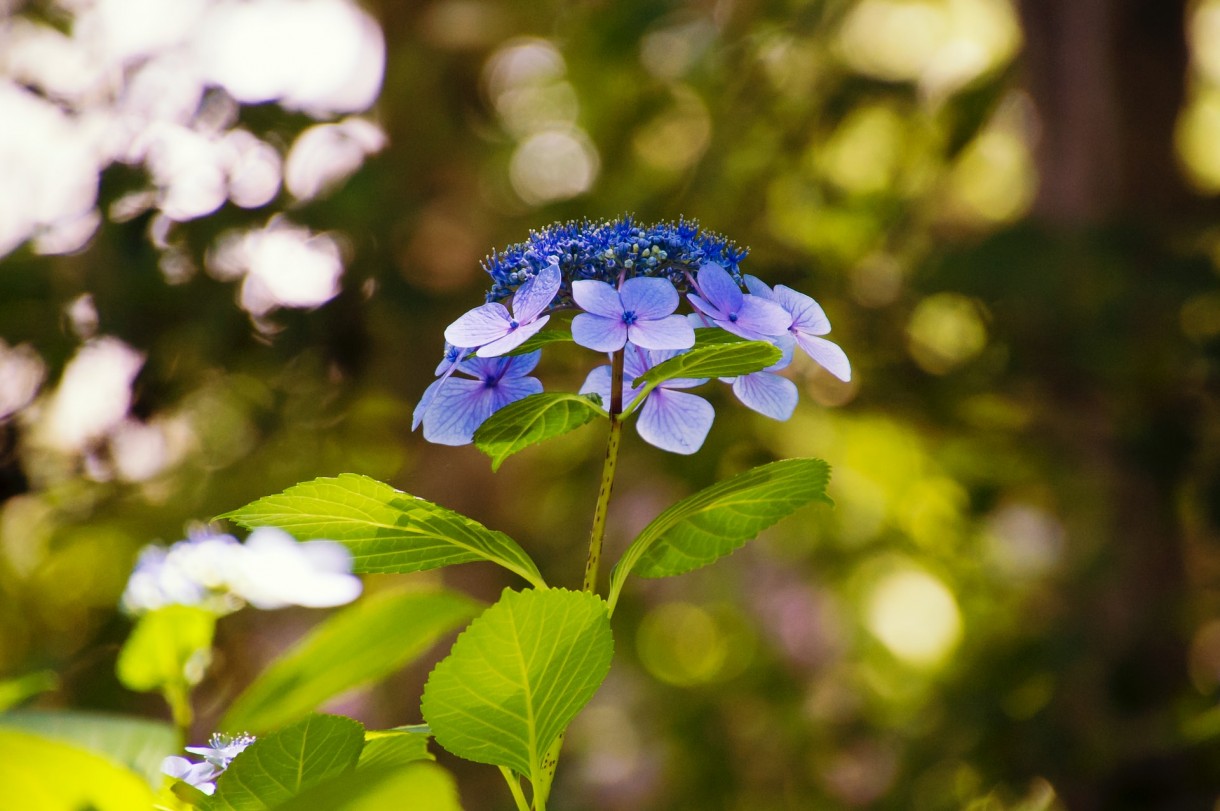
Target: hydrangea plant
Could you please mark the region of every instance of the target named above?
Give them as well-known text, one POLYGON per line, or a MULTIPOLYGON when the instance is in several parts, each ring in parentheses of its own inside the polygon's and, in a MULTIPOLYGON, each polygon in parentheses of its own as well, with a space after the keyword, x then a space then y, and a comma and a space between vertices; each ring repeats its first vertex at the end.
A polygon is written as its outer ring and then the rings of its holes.
POLYGON ((209 748, 188 747, 202 762, 174 756, 163 762, 177 807, 219 811, 242 808, 373 808, 375 797, 412 797, 412 808, 459 809, 453 778, 429 761, 429 740, 461 758, 498 767, 518 811, 545 811, 567 727, 602 685, 613 656, 612 618, 628 578, 674 576, 715 562, 802 506, 824 501, 830 469, 821 459, 780 459, 736 475, 675 503, 646 526, 603 579, 600 558, 624 425, 633 418, 640 438, 666 453, 698 452, 714 423, 715 407, 695 390, 717 381, 726 384, 745 406, 774 419, 788 419, 797 404, 797 387, 783 374, 803 355, 844 381, 852 374, 845 353, 825 337, 830 325, 819 305, 805 294, 742 274, 746 251, 688 221, 643 226, 626 219, 553 225, 485 260, 491 283, 485 302, 460 316, 445 331, 443 357, 415 409, 414 423, 432 443, 475 446, 489 456, 493 470, 521 449, 595 422, 605 426, 607 449, 592 517, 585 571, 579 590, 548 584, 528 551, 508 536, 441 506, 354 473, 304 482, 220 516, 253 531, 244 545, 227 536, 197 539, 142 555, 124 600, 131 610, 147 610, 119 660, 120 677, 132 689, 160 689, 170 702, 185 738, 190 718, 187 694, 205 666, 216 614, 239 606, 338 605, 357 596, 348 573, 409 573, 476 561, 498 565, 522 581, 488 607, 452 591, 384 590, 364 598, 325 620, 232 701, 209 748), (328 699, 387 675, 463 623, 466 627, 429 677, 421 700, 422 725, 372 732, 351 719, 312 713, 328 699), (587 352, 591 367, 578 391, 547 391, 536 373, 544 351, 587 352))

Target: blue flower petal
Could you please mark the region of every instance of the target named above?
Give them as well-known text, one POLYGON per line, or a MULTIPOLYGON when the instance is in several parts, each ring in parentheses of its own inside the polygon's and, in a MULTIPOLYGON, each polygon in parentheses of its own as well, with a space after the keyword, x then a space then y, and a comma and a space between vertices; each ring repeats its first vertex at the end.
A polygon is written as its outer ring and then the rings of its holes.
POLYGON ((633 343, 644 348, 654 350, 666 350, 689 349, 694 345, 694 329, 687 319, 680 315, 671 315, 657 320, 641 320, 627 327, 627 337, 633 343))
POLYGON ((572 295, 576 304, 589 313, 607 318, 620 320, 624 311, 621 299, 617 290, 607 283, 593 280, 579 280, 572 283, 572 295))
POLYGON ((553 262, 520 287, 514 295, 512 303, 514 317, 519 323, 524 324, 534 321, 552 302, 561 285, 562 275, 558 265, 553 262))
POLYGON ((783 285, 778 285, 774 291, 773 300, 781 305, 791 314, 793 321, 792 326, 794 330, 814 335, 824 335, 830 331, 831 325, 821 306, 812 297, 783 285))
POLYGON ((550 316, 546 315, 530 323, 523 323, 503 337, 489 343, 480 348, 477 353, 478 356, 487 358, 500 356, 515 349, 540 330, 549 320, 550 316))
POLYGON ((700 268, 697 274, 697 282, 703 298, 721 311, 727 314, 736 313, 741 307, 743 296, 741 289, 728 272, 722 267, 713 263, 705 263, 700 268))
POLYGON ((748 407, 770 418, 782 421, 789 419, 794 411, 798 400, 798 389, 791 380, 769 372, 763 371, 739 377, 732 383, 732 390, 739 400, 748 407))
POLYGON ((447 327, 444 334, 446 341, 456 346, 471 347, 480 347, 509 333, 511 319, 507 309, 499 303, 491 302, 469 311, 447 327))
POLYGON ((752 295, 745 295, 735 324, 742 329, 766 336, 777 336, 785 334, 792 322, 792 317, 782 306, 766 299, 752 295))
POLYGON ((587 312, 576 315, 571 326, 573 340, 580 345, 596 351, 611 352, 622 348, 628 339, 628 329, 620 314, 614 317, 605 317, 587 312))
POLYGON ((651 393, 640 412, 636 427, 639 434, 645 441, 661 449, 680 454, 692 454, 702 446, 714 419, 714 409, 706 400, 695 395, 658 388, 651 393))
POLYGON ((619 291, 623 312, 632 312, 641 320, 661 319, 674 313, 680 301, 678 294, 672 283, 665 279, 646 277, 635 277, 625 281, 619 291))
POLYGON ((828 340, 814 336, 798 333, 796 339, 801 348, 815 361, 837 378, 845 382, 850 381, 851 377, 851 369, 849 360, 843 350, 836 344, 828 340))
POLYGON ((469 444, 477 427, 492 413, 494 405, 494 389, 481 380, 472 380, 456 377, 451 379, 445 387, 437 392, 423 419, 423 434, 425 439, 436 444, 457 445, 469 444))
POLYGON ((504 376, 509 378, 514 377, 521 377, 529 374, 535 369, 541 359, 541 349, 530 352, 502 359, 504 376))

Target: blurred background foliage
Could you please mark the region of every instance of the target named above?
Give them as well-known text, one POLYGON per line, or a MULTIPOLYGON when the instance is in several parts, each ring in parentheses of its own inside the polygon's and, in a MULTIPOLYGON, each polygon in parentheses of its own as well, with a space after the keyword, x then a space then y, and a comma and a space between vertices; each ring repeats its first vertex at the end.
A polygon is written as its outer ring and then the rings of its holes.
MULTIPOLYGON (((549 581, 578 583, 603 438, 590 428, 511 460, 497 476, 475 450, 427 446, 410 428, 410 413, 441 353, 443 326, 482 299, 481 256, 557 219, 633 214, 645 222, 687 215, 751 248, 748 271, 816 296, 856 367, 851 385, 802 366, 802 402, 791 422, 776 424, 723 400, 705 451, 684 459, 629 441, 611 513, 616 550, 667 504, 698 487, 769 458, 816 454, 832 463, 835 510, 808 509, 722 564, 678 579, 629 585, 615 622, 619 657, 605 687, 569 734, 555 805, 591 809, 1214 809, 1220 784, 1220 430, 1217 368, 1220 331, 1220 2, 1216 0, 584 0, 577 2, 270 0, 0 0, 0 677, 52 671, 58 682, 37 704, 165 715, 157 702, 122 691, 112 674, 128 624, 115 607, 138 548, 300 480, 349 471, 373 476, 509 532, 541 561, 549 581)), ((237 689, 318 616, 305 610, 233 615, 220 623, 218 657, 200 695, 199 740, 237 689)), ((375 727, 417 722, 420 689, 429 660, 337 706, 375 727)), ((481 767, 460 772, 467 808, 509 808, 500 778, 481 767)), ((554 350, 542 373, 550 389, 578 385, 590 359, 554 350)), ((443 578, 488 600, 510 581, 471 565, 443 578)))

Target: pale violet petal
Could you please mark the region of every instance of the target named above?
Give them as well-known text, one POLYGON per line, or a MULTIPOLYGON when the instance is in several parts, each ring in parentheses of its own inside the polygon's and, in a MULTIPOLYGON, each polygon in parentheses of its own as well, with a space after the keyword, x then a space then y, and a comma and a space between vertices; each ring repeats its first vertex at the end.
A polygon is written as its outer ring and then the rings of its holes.
POLYGON ((713 263, 704 263, 699 269, 697 276, 697 282, 701 296, 724 314, 735 313, 741 308, 743 296, 741 289, 728 272, 720 266, 713 263))
POLYGON ((641 347, 652 350, 679 349, 690 349, 694 344, 694 330, 689 321, 682 315, 672 315, 656 320, 641 320, 627 327, 627 337, 633 343, 641 347))
POLYGON ((775 287, 773 299, 792 315, 792 326, 794 330, 815 335, 824 335, 830 331, 831 325, 821 306, 810 296, 782 285, 775 287))
POLYGON ((666 279, 647 277, 636 277, 625 281, 619 292, 623 312, 632 312, 641 320, 661 319, 674 313, 678 306, 680 299, 672 283, 666 279))
POLYGON ((492 412, 493 399, 490 388, 481 380, 470 380, 454 377, 442 391, 438 392, 423 419, 423 434, 425 439, 436 444, 455 445, 469 444, 472 440, 474 432, 492 412))
POLYGON ((792 316, 779 304, 754 295, 745 295, 735 324, 740 328, 766 336, 777 336, 785 334, 792 323, 792 316))
POLYGON ((603 410, 608 410, 611 400, 611 391, 612 371, 610 366, 599 366, 590 371, 579 390, 580 394, 596 394, 601 398, 603 410))
POLYGON ((471 347, 478 347, 504 336, 510 329, 510 317, 507 309, 497 302, 491 302, 469 311, 447 327, 444 334, 446 341, 456 346, 471 347))
POLYGON ((607 318, 620 320, 624 310, 621 299, 617 290, 607 283, 595 280, 580 280, 572 282, 572 291, 573 299, 579 307, 589 313, 607 318))
POLYGON ((424 391, 416 407, 413 412, 412 425, 411 430, 415 431, 422 421, 436 394, 446 383, 450 373, 446 373, 444 377, 439 378, 429 385, 424 391))
POLYGON ((628 339, 628 328, 623 322, 620 314, 611 318, 586 312, 576 315, 571 324, 572 338, 577 344, 596 351, 611 352, 622 348, 628 339))
POLYGON ((845 382, 850 381, 851 377, 851 368, 849 360, 843 350, 836 344, 828 340, 814 336, 798 334, 796 340, 803 350, 809 354, 811 358, 837 378, 845 382))
POLYGON ((531 322, 551 304, 562 282, 562 277, 558 264, 552 263, 520 287, 513 297, 512 306, 514 317, 519 323, 524 324, 531 322))
POLYGON ((503 376, 508 378, 525 376, 532 372, 539 363, 541 356, 541 349, 530 352, 505 358, 500 361, 503 365, 503 376))
POLYGON ((499 384, 492 389, 492 413, 511 403, 531 395, 540 393, 544 390, 541 383, 537 378, 529 377, 506 377, 499 384))
POLYGON ((694 308, 706 319, 710 321, 715 321, 723 319, 727 319, 727 314, 719 310, 713 305, 694 293, 689 293, 688 299, 694 308))
POLYGON ((339 544, 329 541, 300 543, 284 531, 271 527, 262 527, 253 531, 246 540, 238 569, 234 572, 231 589, 256 608, 267 610, 293 605, 309 607, 328 607, 345 604, 355 599, 361 592, 361 581, 350 574, 352 561, 350 553, 339 544))
POLYGON ((681 392, 657 389, 650 394, 640 412, 636 427, 640 436, 650 444, 667 451, 680 454, 693 454, 702 446, 714 419, 714 410, 710 403, 698 396, 681 392))
POLYGON ((768 299, 772 298, 772 289, 759 279, 752 275, 747 274, 742 276, 747 290, 751 294, 759 296, 768 299))
POLYGON ((512 351, 518 347, 540 330, 549 320, 550 316, 546 315, 529 323, 523 323, 518 327, 512 330, 506 335, 483 346, 478 350, 477 355, 484 358, 496 357, 512 351))
POLYGON ((795 409, 798 399, 798 390, 794 383, 786 378, 763 371, 739 377, 733 382, 732 389, 739 400, 749 408, 773 419, 784 421, 790 418, 795 409))

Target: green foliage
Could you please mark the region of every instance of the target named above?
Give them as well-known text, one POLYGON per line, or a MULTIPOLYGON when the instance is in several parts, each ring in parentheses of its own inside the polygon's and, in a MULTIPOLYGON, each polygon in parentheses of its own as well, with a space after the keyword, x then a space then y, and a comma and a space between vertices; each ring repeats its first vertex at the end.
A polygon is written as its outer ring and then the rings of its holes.
POLYGON ((669 380, 681 378, 711 378, 740 376, 761 370, 778 362, 782 357, 782 352, 772 344, 760 341, 742 341, 724 342, 708 341, 689 351, 654 366, 633 382, 633 386, 646 385, 650 388, 669 380))
POLYGON ((278 727, 316 709, 323 702, 347 690, 378 680, 427 650, 437 639, 477 613, 478 603, 452 591, 418 592, 390 591, 372 595, 339 612, 313 629, 308 635, 269 666, 233 703, 219 725, 224 731, 258 733, 278 727))
POLYGON ((260 811, 273 808, 297 796, 304 790, 355 768, 364 743, 364 729, 360 723, 345 717, 315 714, 281 730, 259 738, 236 757, 216 782, 216 792, 207 805, 207 811, 260 811))
POLYGON ((513 403, 496 412, 477 429, 474 436, 475 446, 492 458, 492 469, 496 471, 505 459, 530 445, 565 434, 586 424, 596 418, 605 416, 598 396, 558 392, 535 394, 513 403))
POLYGON ((390 809, 417 809, 421 811, 461 811, 456 784, 451 774, 434 763, 419 761, 404 767, 361 769, 337 777, 307 789, 292 799, 275 807, 275 811, 386 811, 390 809))
POLYGON ((17 677, 0 681, 0 713, 18 705, 27 699, 46 691, 53 690, 59 684, 59 680, 55 673, 50 671, 36 671, 17 677))
POLYGON ((536 797, 548 795, 553 764, 544 757, 574 716, 590 700, 607 674, 614 649, 606 604, 600 597, 589 593, 550 589, 515 592, 508 590, 459 637, 450 655, 436 666, 426 685, 422 702, 423 714, 439 743, 455 755, 474 761, 507 767, 531 780, 536 797))
POLYGON ((434 759, 428 750, 429 733, 411 729, 393 729, 391 730, 366 730, 364 747, 359 758, 358 769, 383 768, 400 766, 420 760, 434 759))
POLYGON ((193 606, 171 605, 142 615, 120 651, 116 669, 120 682, 129 689, 142 692, 160 690, 172 685, 191 685, 199 683, 210 657, 217 615, 211 611, 193 606))
POLYGON ((356 573, 407 573, 478 560, 495 562, 536 586, 545 585, 532 559, 511 538, 452 511, 407 494, 365 476, 344 473, 336 478, 322 478, 292 486, 280 494, 265 497, 237 510, 221 515, 245 527, 276 526, 301 539, 329 539, 345 544, 353 554, 356 573))
MULTIPOLYGON (((571 343, 573 340, 570 332, 570 328, 558 329, 548 327, 534 334, 519 346, 505 355, 515 356, 529 353, 555 343, 571 343)), ((561 321, 570 327, 571 315, 561 321)), ((551 324, 553 324, 560 320, 558 316, 552 316, 551 324)))
POLYGON ((67 743, 16 729, 0 728, 0 808, 45 811, 132 811, 152 808, 153 794, 143 778, 109 758, 67 743))
MULTIPOLYGON (((22 731, 82 748, 125 766, 144 777, 151 784, 159 783, 161 763, 165 755, 178 748, 177 732, 167 723, 145 719, 79 711, 74 712, 22 710, 0 714, 0 730, 22 731)), ((0 808, 10 807, 0 803, 0 808)))
POLYGON ((825 492, 829 477, 829 465, 818 459, 787 459, 758 467, 711 486, 675 504, 652 521, 635 539, 615 567, 611 577, 609 603, 613 610, 627 576, 633 573, 646 577, 664 577, 684 573, 708 564, 740 547, 758 533, 803 506, 816 501, 831 503, 825 492))

